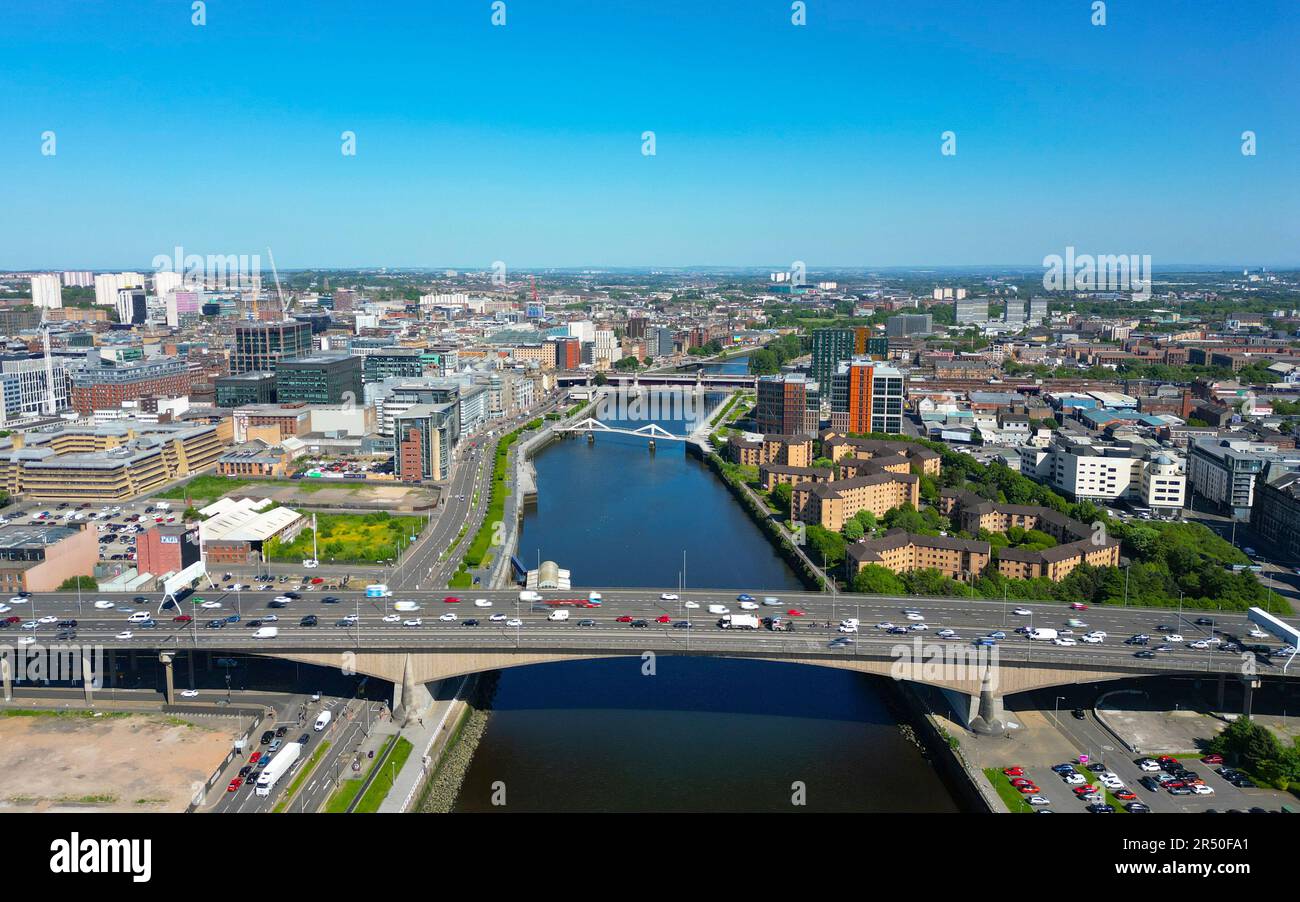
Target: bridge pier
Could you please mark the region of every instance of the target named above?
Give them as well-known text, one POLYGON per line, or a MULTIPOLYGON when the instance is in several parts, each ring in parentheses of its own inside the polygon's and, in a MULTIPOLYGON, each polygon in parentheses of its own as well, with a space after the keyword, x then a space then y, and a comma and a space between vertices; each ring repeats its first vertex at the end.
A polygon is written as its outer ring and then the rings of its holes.
POLYGON ((407 654, 405 658, 402 679, 393 683, 393 698, 391 709, 394 721, 402 727, 418 720, 434 701, 426 683, 415 680, 414 665, 411 655, 407 654))
POLYGON ((161 652, 159 655, 159 662, 164 666, 165 692, 165 702, 170 705, 175 703, 173 664, 173 660, 174 654, 170 652, 161 652))
POLYGON ((0 682, 3 686, 3 696, 5 702, 11 702, 13 697, 12 690, 12 677, 10 660, 8 656, 2 656, 0 659, 0 682))
POLYGON ((95 683, 96 679, 89 647, 83 646, 81 652, 81 673, 85 700, 88 704, 92 704, 94 700, 95 683))
POLYGON ((590 445, 595 443, 595 437, 594 432, 588 432, 586 436, 587 441, 590 445))
POLYGON ((1250 676, 1242 674, 1240 678, 1243 684, 1244 690, 1243 707, 1242 716, 1249 718, 1251 715, 1253 700, 1253 691, 1261 686, 1261 680, 1256 676, 1250 676))
POLYGON ((651 439, 648 445, 648 450, 653 454, 656 450, 656 445, 655 440, 651 439))

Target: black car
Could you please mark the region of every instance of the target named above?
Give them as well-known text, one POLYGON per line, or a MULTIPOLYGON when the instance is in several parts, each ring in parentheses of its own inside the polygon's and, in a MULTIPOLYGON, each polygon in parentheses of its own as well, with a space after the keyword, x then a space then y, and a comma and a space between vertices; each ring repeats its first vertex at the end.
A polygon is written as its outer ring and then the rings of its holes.
POLYGON ((637 620, 633 620, 630 625, 635 628, 648 628, 648 621, 644 619, 639 619, 637 620))
POLYGON ((257 628, 263 625, 263 621, 259 619, 253 619, 255 620, 248 621, 246 625, 249 628, 257 628))
POLYGON ((279 609, 284 608, 288 606, 288 602, 276 601, 274 600, 268 603, 268 608, 279 609))
POLYGON ((479 620, 474 618, 470 618, 462 621, 462 626, 467 627, 475 627, 479 625, 479 620))
POLYGON ((1073 719, 1081 720, 1085 719, 1085 711, 1081 708, 1075 708, 1072 712, 1073 719))
POLYGON ((1213 625, 1214 621, 1210 618, 1206 617, 1200 617, 1195 620, 1195 625, 1208 626, 1213 625))
POLYGON ((287 733, 288 727, 286 726, 279 726, 275 731, 275 736, 278 738, 283 737, 287 733))
POLYGON ((1091 813, 1115 813, 1116 809, 1111 805, 1103 803, 1095 803, 1087 806, 1087 810, 1091 813))
POLYGON ((269 744, 275 737, 275 732, 272 730, 267 730, 260 736, 260 744, 265 745, 269 744))
POLYGON ((689 629, 693 628, 692 622, 685 620, 680 620, 673 623, 673 627, 676 629, 689 629))
POLYGON ((60 628, 74 628, 78 625, 78 621, 75 619, 60 620, 56 625, 60 628))
POLYGON ((309 733, 303 733, 298 737, 297 742, 300 744, 305 746, 309 742, 311 737, 309 733))
POLYGON ((326 596, 321 599, 322 603, 331 604, 337 603, 341 600, 337 597, 333 596, 326 596))
POLYGON ((57 632, 56 636, 56 640, 60 641, 64 641, 76 639, 77 635, 77 631, 74 629, 65 629, 57 632))
POLYGON ((315 615, 306 615, 300 619, 300 626, 305 627, 314 627, 318 625, 318 617, 315 615))
POLYGON ((291 591, 287 591, 283 593, 285 597, 296 600, 301 598, 302 596, 295 592, 291 591))
POLYGON ((1150 807, 1143 803, 1135 801, 1131 801, 1125 806, 1127 811, 1131 813, 1150 813, 1150 807))
POLYGON ((206 625, 206 628, 211 629, 220 629, 226 627, 226 620, 222 619, 210 620, 206 625))
POLYGON ((1156 656, 1155 652, 1148 650, 1142 650, 1135 653, 1135 657, 1143 659, 1148 659, 1155 658, 1156 656))
POLYGON ((336 622, 335 626, 341 628, 346 628, 351 627, 356 625, 353 622, 345 618, 337 621, 336 622))
POLYGON ((1155 627, 1156 631, 1165 632, 1175 632, 1175 627, 1165 624, 1160 624, 1155 627))
POLYGON ((596 621, 592 619, 582 619, 577 622, 577 626, 582 627, 592 627, 596 626, 596 621))
POLYGON ((245 765, 239 770, 238 775, 241 778, 246 778, 253 769, 252 765, 245 765))
POLYGON ((1161 788, 1159 783, 1153 776, 1142 776, 1139 781, 1140 785, 1150 791, 1157 791, 1161 788))

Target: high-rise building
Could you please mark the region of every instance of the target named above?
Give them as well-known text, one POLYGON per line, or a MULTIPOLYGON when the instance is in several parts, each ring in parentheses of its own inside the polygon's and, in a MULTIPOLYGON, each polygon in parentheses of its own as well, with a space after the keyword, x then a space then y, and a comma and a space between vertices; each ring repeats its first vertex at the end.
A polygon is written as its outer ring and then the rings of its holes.
POLYGON ((903 397, 904 391, 902 373, 895 368, 878 364, 868 359, 855 358, 840 364, 833 378, 831 404, 831 426, 833 430, 851 433, 902 433, 903 397))
POLYGON ((819 427, 821 398, 818 384, 801 374, 760 376, 757 385, 757 399, 755 417, 757 431, 763 434, 796 435, 814 435, 819 427))
POLYGON ((231 362, 231 373, 256 371, 273 371, 281 358, 299 357, 312 352, 312 328, 310 323, 288 320, 279 322, 262 322, 240 323, 235 326, 234 347, 231 362))
POLYGON ((396 447, 395 460, 395 476, 405 482, 439 481, 447 478, 450 472, 452 454, 458 435, 456 401, 437 404, 423 404, 412 406, 395 417, 394 426, 396 447))
POLYGON ((855 356, 868 353, 868 344, 872 338, 872 330, 866 326, 856 328, 826 328, 814 330, 812 340, 812 357, 811 376, 821 387, 830 385, 840 363, 855 356))
POLYGON ((148 301, 145 289, 132 287, 120 289, 118 293, 116 307, 119 322, 123 324, 143 324, 148 318, 148 301))
POLYGON ((627 335, 628 338, 637 339, 642 339, 646 338, 647 320, 645 317, 633 316, 628 318, 627 335))
POLYGON ((90 414, 95 411, 120 408, 123 401, 152 396, 171 398, 188 396, 191 382, 186 362, 179 358, 165 357, 151 360, 107 364, 102 357, 95 360, 98 365, 87 366, 72 373, 72 387, 71 406, 81 414, 90 414))
POLYGON ((988 303, 987 298, 963 298, 955 299, 955 323, 960 324, 984 323, 988 321, 988 303))
POLYGON ((64 271, 62 274, 62 283, 64 287, 90 287, 94 285, 94 274, 89 271, 64 271))
POLYGON ((1032 325, 1039 325, 1046 321, 1048 316, 1048 299, 1045 297, 1031 297, 1029 304, 1028 322, 1032 325))
POLYGON ((1028 307, 1028 302, 1024 299, 1009 295, 1004 301, 1004 323, 1009 326, 1021 327, 1026 323, 1028 307))
POLYGON ((901 314, 888 317, 886 324, 887 333, 888 337, 907 337, 913 335, 925 335, 933 332, 933 319, 931 314, 901 314))
POLYGON ((31 293, 33 306, 44 309, 56 309, 62 307, 61 286, 59 276, 52 274, 39 274, 31 277, 31 293))
POLYGON ((154 295, 161 296, 181 288, 184 282, 183 274, 169 270, 158 270, 153 275, 154 295))

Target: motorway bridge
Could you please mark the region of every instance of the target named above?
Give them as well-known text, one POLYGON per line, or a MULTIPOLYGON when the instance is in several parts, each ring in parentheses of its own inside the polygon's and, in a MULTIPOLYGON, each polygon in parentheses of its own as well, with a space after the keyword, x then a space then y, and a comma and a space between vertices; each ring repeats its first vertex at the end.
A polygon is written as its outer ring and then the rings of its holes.
MULTIPOLYGON (((1243 614, 1104 607, 1077 613, 1060 604, 1025 604, 1028 615, 1015 615, 1018 604, 959 598, 854 596, 757 590, 688 590, 675 600, 661 598, 661 589, 604 589, 601 607, 571 609, 566 623, 547 619, 554 606, 519 602, 518 591, 404 592, 395 598, 366 598, 363 593, 306 593, 279 610, 267 607, 276 592, 199 592, 180 603, 192 621, 176 621, 174 609, 161 612, 154 628, 140 628, 123 609, 157 611, 161 599, 153 594, 140 604, 125 596, 56 594, 9 606, 33 629, 14 623, 4 636, 7 654, 57 645, 58 620, 77 619, 76 645, 101 649, 111 657, 123 654, 159 655, 167 670, 167 700, 174 700, 173 662, 204 666, 216 655, 253 654, 364 673, 394 683, 394 708, 430 682, 491 669, 591 658, 690 655, 749 658, 847 669, 925 683, 965 697, 970 721, 983 707, 1000 713, 1002 696, 1058 685, 1167 674, 1243 677, 1249 690, 1260 676, 1285 676, 1282 658, 1219 651, 1217 645, 1198 651, 1189 644, 1200 638, 1247 639, 1251 626, 1243 614), (738 592, 779 597, 780 604, 753 611, 756 615, 777 614, 796 625, 792 632, 722 630, 707 606, 720 603, 739 614, 738 592), (1065 647, 1025 639, 1013 632, 1018 625, 1063 628, 1071 617, 1109 635, 1102 644, 1065 647), (1137 633, 1148 633, 1158 645, 1161 625, 1183 636, 1170 651, 1143 658, 1121 640, 1137 633), (920 610, 928 629, 895 636, 876 628, 878 621, 911 627, 903 609, 920 610), (251 621, 276 616, 277 636, 258 640, 251 621), (1008 636, 992 649, 975 649, 972 640, 1001 629, 1008 636), (851 616, 862 623, 856 636, 838 632, 838 622, 851 616), (207 622, 233 615, 241 619, 215 630, 207 622), (417 611, 396 611, 397 600, 416 603, 417 611), (958 638, 943 640, 935 635, 942 628, 955 630, 958 638), (115 601, 114 609, 96 609, 98 599, 115 601), (317 626, 299 625, 306 614, 317 616, 317 626), (220 607, 199 607, 195 597, 220 607)), ((543 592, 546 601, 585 598, 584 592, 543 592)), ((7 692, 11 675, 0 665, 7 692)))

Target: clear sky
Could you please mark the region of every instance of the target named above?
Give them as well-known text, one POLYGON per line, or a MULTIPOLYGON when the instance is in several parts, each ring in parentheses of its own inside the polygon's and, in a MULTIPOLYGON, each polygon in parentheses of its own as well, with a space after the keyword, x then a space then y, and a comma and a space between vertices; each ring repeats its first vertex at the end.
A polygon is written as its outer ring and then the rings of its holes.
POLYGON ((182 245, 188 254, 274 253, 278 266, 510 266, 833 265, 1033 264, 1072 245, 1081 253, 1151 253, 1154 263, 1300 264, 1300 2, 1291 0, 1109 0, 1105 27, 1090 25, 1091 0, 807 0, 807 26, 793 27, 788 0, 506 0, 507 25, 492 26, 490 0, 208 0, 206 26, 192 26, 189 0, 0 0, 0 268, 135 266, 182 245), (1241 133, 1256 132, 1258 155, 1242 156, 1241 133), (956 156, 941 155, 941 133, 956 133, 956 156), (655 131, 657 155, 643 157, 641 134, 655 131), (40 154, 45 130, 56 132, 56 156, 40 154), (356 133, 356 156, 339 152, 346 129, 356 133))

